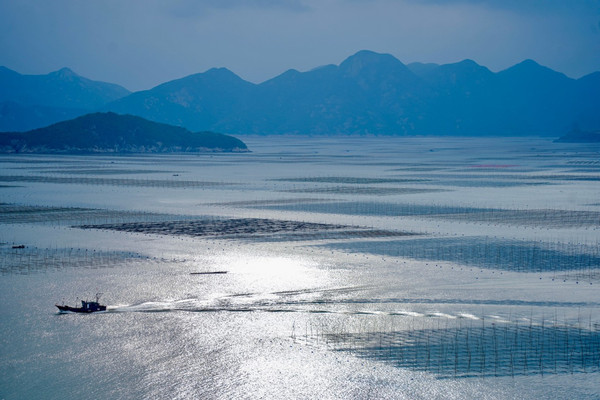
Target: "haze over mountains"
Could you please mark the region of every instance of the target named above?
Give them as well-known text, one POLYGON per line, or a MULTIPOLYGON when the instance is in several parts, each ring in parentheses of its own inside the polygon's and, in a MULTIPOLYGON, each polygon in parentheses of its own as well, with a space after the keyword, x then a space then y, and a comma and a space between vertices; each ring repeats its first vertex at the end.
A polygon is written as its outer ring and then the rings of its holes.
POLYGON ((44 75, 23 75, 4 67, 0 67, 0 131, 23 131, 46 126, 52 123, 73 118, 98 109, 107 103, 131 94, 128 90, 115 84, 93 81, 78 75, 67 68, 44 75))
POLYGON ((443 135, 497 135, 508 136, 539 135, 559 136, 576 125, 583 130, 600 130, 600 71, 574 80, 529 59, 497 74, 470 60, 444 65, 415 63, 406 65, 390 55, 361 50, 338 65, 328 65, 305 72, 291 70, 260 84, 247 82, 225 68, 217 68, 168 82, 149 90, 131 93, 120 86, 87 80, 66 69, 44 76, 25 76, 0 67, 0 131, 30 129, 96 110, 136 115, 155 121, 184 127, 192 131, 208 130, 236 134, 312 134, 443 135))

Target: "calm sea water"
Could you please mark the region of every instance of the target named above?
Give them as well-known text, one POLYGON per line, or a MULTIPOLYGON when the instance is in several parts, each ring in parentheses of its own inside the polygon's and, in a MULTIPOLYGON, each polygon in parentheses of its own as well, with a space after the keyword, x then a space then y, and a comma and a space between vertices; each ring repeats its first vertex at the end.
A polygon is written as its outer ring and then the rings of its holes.
POLYGON ((553 143, 547 139, 335 138, 244 138, 253 153, 152 156, 59 156, 22 155, 0 156, 0 399, 259 398, 599 398, 600 363, 600 273, 600 152, 594 147, 553 143), (87 315, 57 313, 54 304, 92 298, 99 291, 109 311, 87 315))

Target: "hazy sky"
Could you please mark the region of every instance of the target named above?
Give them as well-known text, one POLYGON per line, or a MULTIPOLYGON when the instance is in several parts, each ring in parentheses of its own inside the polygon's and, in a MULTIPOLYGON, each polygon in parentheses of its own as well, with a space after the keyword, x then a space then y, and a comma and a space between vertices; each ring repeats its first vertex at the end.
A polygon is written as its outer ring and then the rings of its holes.
POLYGON ((501 70, 528 58, 575 78, 600 70, 600 0, 0 0, 0 64, 25 74, 40 74, 67 67, 88 78, 118 83, 132 90, 148 89, 160 83, 216 67, 226 67, 247 80, 258 83, 293 68, 303 71, 325 64, 338 64, 353 53, 363 49, 392 54, 405 63, 420 62, 450 63, 470 58, 494 71, 501 70))

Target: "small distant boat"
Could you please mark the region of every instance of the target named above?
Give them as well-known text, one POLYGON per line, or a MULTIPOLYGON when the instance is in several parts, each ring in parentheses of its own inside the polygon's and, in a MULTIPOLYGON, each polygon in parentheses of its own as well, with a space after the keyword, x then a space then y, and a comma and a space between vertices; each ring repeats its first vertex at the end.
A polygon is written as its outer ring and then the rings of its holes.
POLYGON ((56 304, 56 307, 62 312, 87 313, 102 311, 106 311, 107 307, 106 305, 101 305, 99 302, 100 296, 101 298, 102 293, 96 293, 96 301, 87 301, 81 300, 81 307, 73 307, 64 305, 60 305, 56 304))

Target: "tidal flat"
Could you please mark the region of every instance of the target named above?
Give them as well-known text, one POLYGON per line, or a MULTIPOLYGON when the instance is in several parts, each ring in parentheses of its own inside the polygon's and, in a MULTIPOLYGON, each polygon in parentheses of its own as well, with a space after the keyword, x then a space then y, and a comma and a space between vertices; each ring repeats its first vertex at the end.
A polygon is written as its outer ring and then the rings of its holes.
POLYGON ((105 156, 0 155, 0 399, 163 398, 325 399, 600 398, 600 192, 599 146, 559 143, 543 138, 243 137, 252 153, 105 156), (100 291, 108 311, 86 315, 58 313, 54 304, 92 298, 100 291))

